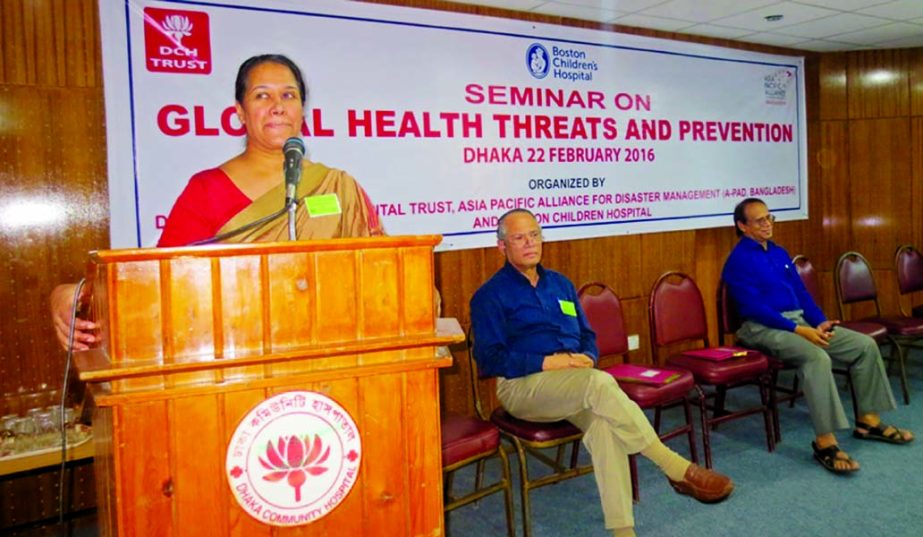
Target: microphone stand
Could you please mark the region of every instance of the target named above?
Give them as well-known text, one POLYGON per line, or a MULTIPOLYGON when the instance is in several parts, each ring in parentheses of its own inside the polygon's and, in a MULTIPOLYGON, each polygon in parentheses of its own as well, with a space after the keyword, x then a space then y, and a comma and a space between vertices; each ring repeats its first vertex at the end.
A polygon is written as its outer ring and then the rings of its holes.
POLYGON ((297 240, 297 235, 295 223, 297 206, 297 199, 293 198, 288 204, 287 210, 288 214, 288 230, 289 240, 293 241, 297 240))

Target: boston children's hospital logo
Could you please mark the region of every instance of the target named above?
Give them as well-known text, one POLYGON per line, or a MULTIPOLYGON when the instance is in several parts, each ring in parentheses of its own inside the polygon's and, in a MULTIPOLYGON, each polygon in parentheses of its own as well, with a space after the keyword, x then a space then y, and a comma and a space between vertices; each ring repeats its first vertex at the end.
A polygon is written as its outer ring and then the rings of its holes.
POLYGON ((315 392, 293 391, 279 394, 260 403, 245 416, 236 429, 228 447, 226 458, 227 479, 238 503, 250 516, 264 523, 277 526, 293 526, 306 524, 325 516, 345 499, 358 478, 361 459, 361 440, 358 428, 346 410, 330 398, 315 392))
POLYGON ((550 64, 547 49, 540 44, 535 43, 527 48, 526 55, 526 64, 528 69, 532 76, 538 79, 545 78, 549 71, 550 64))
POLYGON ((150 8, 144 9, 144 29, 147 71, 158 72, 194 74, 210 74, 212 66, 210 42, 209 18, 207 13, 181 10, 150 8))
POLYGON ((527 47, 525 61, 529 73, 536 79, 544 79, 550 74, 552 78, 573 82, 584 81, 592 81, 594 75, 599 69, 599 65, 586 50, 570 46, 558 45, 551 45, 550 50, 539 43, 533 43, 527 47))

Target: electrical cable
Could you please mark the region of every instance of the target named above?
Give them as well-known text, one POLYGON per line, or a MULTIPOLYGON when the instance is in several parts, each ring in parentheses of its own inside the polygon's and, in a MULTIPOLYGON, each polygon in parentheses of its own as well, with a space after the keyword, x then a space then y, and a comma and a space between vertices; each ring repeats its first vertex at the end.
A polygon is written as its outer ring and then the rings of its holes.
MULTIPOLYGON (((215 242, 219 242, 229 238, 233 237, 258 226, 276 219, 286 214, 288 210, 288 204, 277 212, 264 217, 233 230, 214 236, 210 238, 197 241, 188 244, 187 246, 197 246, 210 244, 215 242)), ((292 201, 297 205, 297 199, 292 201)))
POLYGON ((64 512, 65 504, 64 483, 67 458, 67 431, 65 425, 65 410, 68 380, 73 354, 73 348, 75 333, 75 327, 80 298, 85 279, 81 279, 76 286, 71 313, 70 329, 68 338, 67 351, 61 395, 60 411, 59 416, 59 424, 61 432, 61 463, 59 475, 59 515, 58 520, 61 525, 64 521, 64 512))

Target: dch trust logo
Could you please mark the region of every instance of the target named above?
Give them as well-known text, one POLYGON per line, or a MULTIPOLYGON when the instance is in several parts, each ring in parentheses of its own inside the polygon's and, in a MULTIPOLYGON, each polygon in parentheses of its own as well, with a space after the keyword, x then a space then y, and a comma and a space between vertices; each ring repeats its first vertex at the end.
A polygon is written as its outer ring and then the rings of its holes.
POLYGON ((207 13, 201 12, 146 7, 144 11, 144 32, 147 70, 153 72, 196 74, 210 74, 212 65, 210 43, 209 17, 207 13))
POLYGON ((527 48, 526 55, 526 66, 532 76, 537 79, 544 79, 548 74, 550 66, 549 58, 547 49, 539 43, 534 43, 527 48))

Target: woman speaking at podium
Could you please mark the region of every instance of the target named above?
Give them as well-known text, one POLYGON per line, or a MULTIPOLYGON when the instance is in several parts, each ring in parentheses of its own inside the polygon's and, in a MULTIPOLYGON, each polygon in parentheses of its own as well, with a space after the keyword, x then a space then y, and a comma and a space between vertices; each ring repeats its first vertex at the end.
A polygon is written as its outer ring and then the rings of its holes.
MULTIPOLYGON (((299 136, 303 120, 306 92, 300 69, 287 57, 280 55, 253 56, 240 66, 235 85, 236 112, 247 134, 245 151, 217 167, 203 171, 193 176, 173 206, 157 246, 182 246, 223 234, 277 212, 285 201, 285 185, 283 181, 283 146, 289 138, 299 136)), ((363 190, 351 176, 318 163, 304 162, 296 199, 301 200, 296 219, 297 238, 308 240, 382 235, 382 229, 373 205, 363 190)), ((284 216, 223 242, 263 242, 285 240, 288 236, 288 220, 284 216)))
MULTIPOLYGON (((235 83, 236 112, 247 133, 245 150, 216 168, 205 170, 193 176, 173 206, 158 243, 158 247, 183 246, 213 238, 277 212, 283 208, 286 196, 282 170, 284 161, 283 147, 289 138, 299 136, 303 120, 306 92, 301 70, 288 57, 273 54, 250 57, 240 66, 235 83)), ((302 240, 374 236, 384 234, 373 204, 354 178, 342 171, 329 168, 321 164, 304 161, 295 199, 300 202, 295 219, 296 236, 302 240)), ((51 296, 51 310, 57 339, 66 350, 70 327, 71 309, 75 284, 63 284, 56 287, 51 296)), ((269 242, 288 239, 288 220, 284 215, 229 238, 222 242, 269 242)), ((84 350, 97 341, 95 324, 85 320, 76 319, 73 350, 84 350)))

